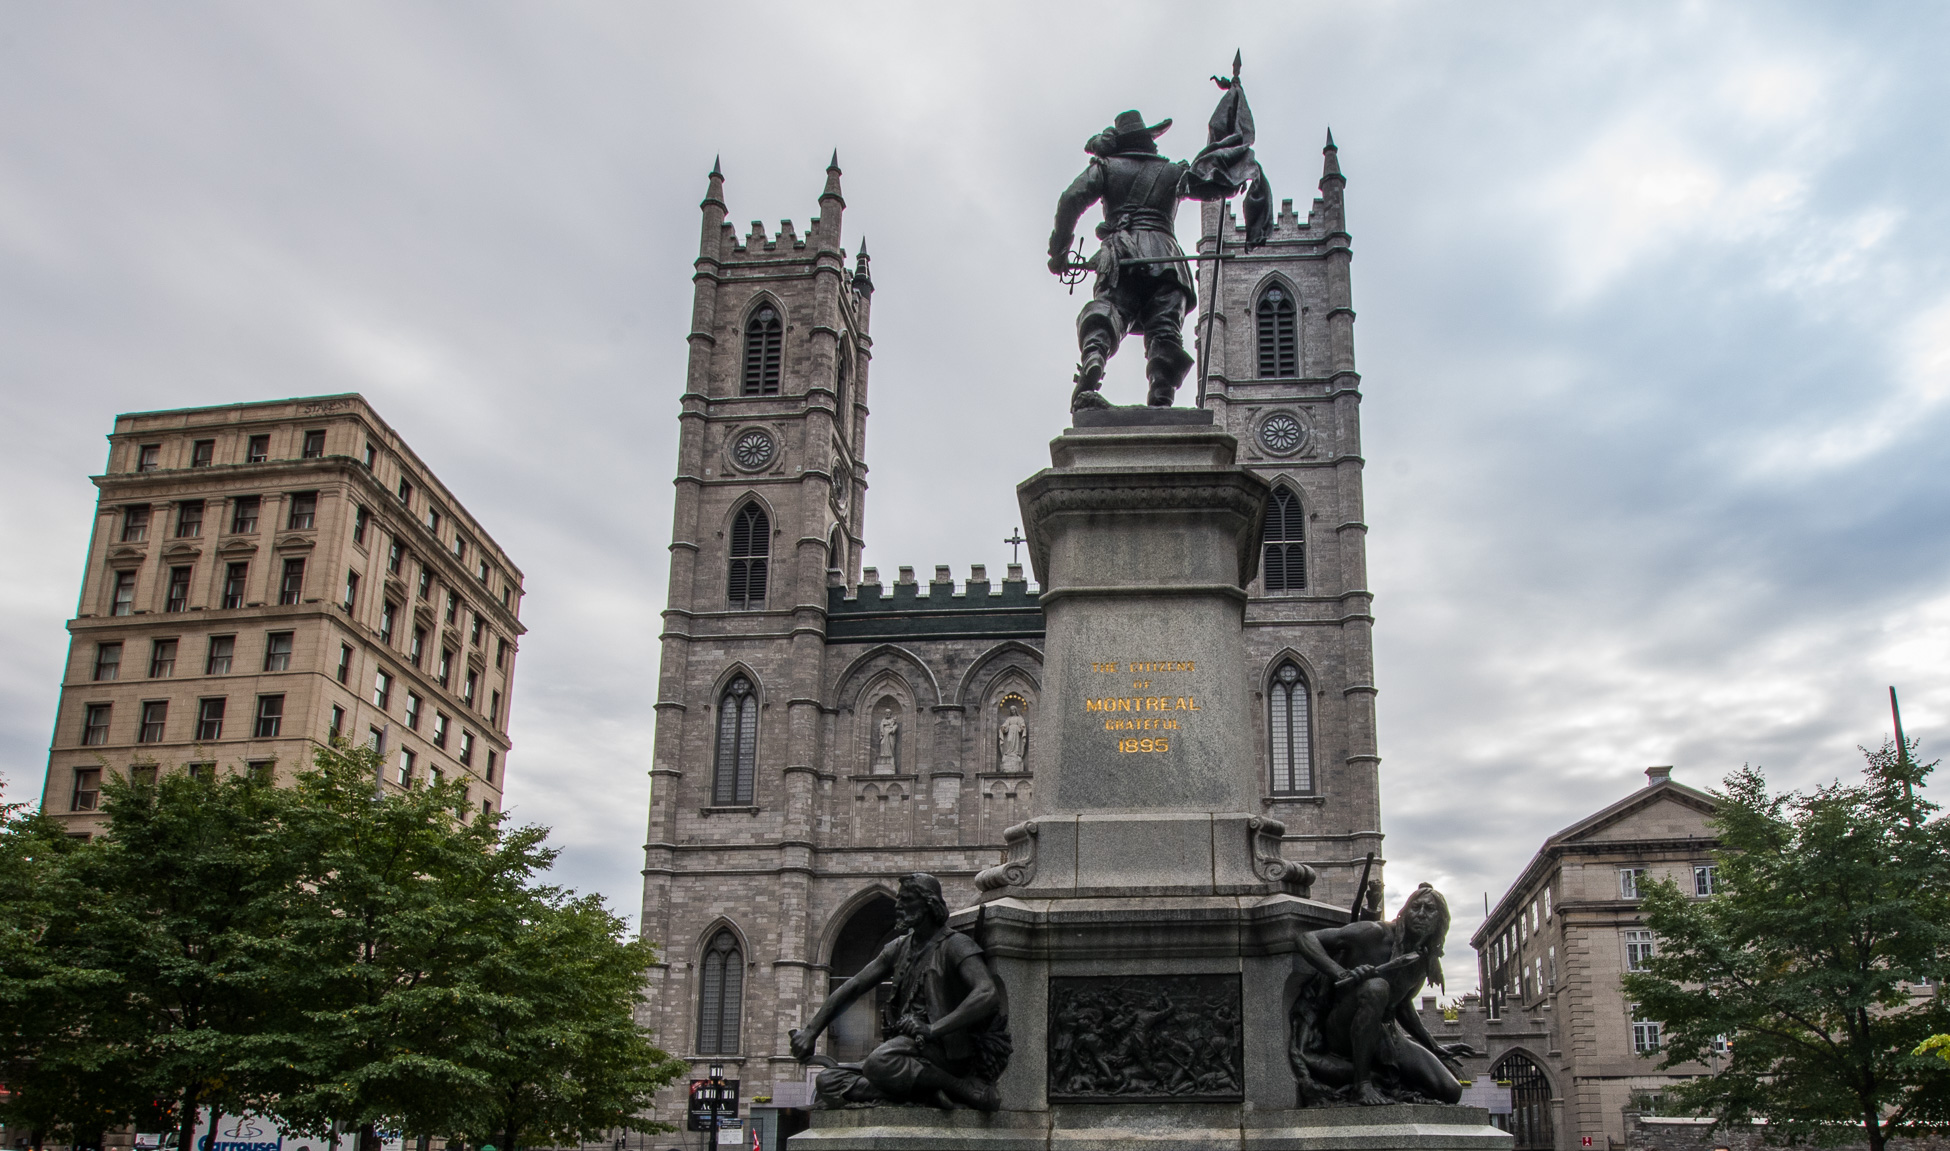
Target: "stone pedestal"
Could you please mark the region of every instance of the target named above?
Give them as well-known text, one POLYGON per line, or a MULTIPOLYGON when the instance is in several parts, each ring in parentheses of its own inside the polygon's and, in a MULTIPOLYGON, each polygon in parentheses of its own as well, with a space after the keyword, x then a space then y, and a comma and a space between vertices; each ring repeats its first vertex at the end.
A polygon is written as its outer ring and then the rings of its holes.
POLYGON ((1509 1151, 1513 1137, 1490 1125, 1482 1108, 1437 1106, 1336 1107, 1255 1111, 1214 1105, 1182 1104, 1141 1107, 1058 1106, 1042 1112, 945 1112, 900 1108, 816 1112, 810 1130, 791 1137, 790 1151, 1129 1151, 1181 1151, 1225 1148, 1229 1151, 1509 1151))
POLYGON ((979 904, 954 914, 953 925, 979 940, 1007 994, 1014 1049, 994 1115, 893 1107, 816 1114, 812 1129, 791 1139, 792 1151, 880 1148, 1404 1148, 1505 1150, 1511 1143, 1475 1109, 1426 1107, 1300 1109, 1287 1053, 1289 1011, 1297 990, 1295 939, 1303 932, 1347 922, 1350 911, 1308 899, 1313 870, 1280 858, 1281 824, 1263 815, 1253 690, 1242 644, 1246 585, 1254 578, 1268 484, 1234 462, 1237 442, 1197 409, 1087 411, 1051 445, 1052 464, 1017 489, 1046 620, 1041 720, 1028 759, 1037 781, 1033 817, 1005 832, 1005 860, 978 875, 979 904))

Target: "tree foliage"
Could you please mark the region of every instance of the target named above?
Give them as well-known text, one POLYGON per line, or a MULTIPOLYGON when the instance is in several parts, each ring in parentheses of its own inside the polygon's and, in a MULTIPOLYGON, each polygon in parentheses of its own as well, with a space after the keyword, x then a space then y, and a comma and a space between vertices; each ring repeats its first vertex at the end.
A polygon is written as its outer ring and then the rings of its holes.
POLYGON ((1699 901, 1667 881, 1650 886, 1641 907, 1660 943, 1647 971, 1625 976, 1625 988, 1645 1016, 1664 1021, 1664 1067, 1707 1058, 1717 1037, 1731 1043, 1714 1074, 1683 1083, 1671 1093, 1681 1105, 1731 1124, 1765 1118, 1772 1138, 1832 1145, 1865 1139, 1877 1151, 1891 1138, 1943 1129, 1950 1120, 1950 1065, 1916 1049, 1930 1035, 1950 1030, 1950 1013, 1941 994, 1915 995, 1921 984, 1939 986, 1950 960, 1950 823, 1918 793, 1936 764, 1916 765, 1906 749, 1892 743, 1868 753, 1862 783, 1823 786, 1807 794, 1770 794, 1761 773, 1748 767, 1728 777, 1715 823, 1721 846, 1717 895, 1699 901))
POLYGON ((7 1118, 50 1133, 85 1133, 128 1123, 175 1128, 185 1151, 198 1107, 267 1114, 294 1131, 324 1132, 334 1122, 358 1128, 366 1144, 383 1128, 468 1137, 572 1139, 615 1128, 663 1129, 638 1117, 683 1067, 657 1049, 633 1019, 651 952, 600 905, 539 882, 555 859, 543 828, 505 826, 502 814, 472 811, 460 783, 384 790, 377 753, 343 748, 322 750, 292 788, 276 788, 240 774, 166 772, 152 785, 104 781, 106 831, 88 843, 70 840, 52 820, 0 810, 0 1066, 13 1093, 0 1102, 7 1118))

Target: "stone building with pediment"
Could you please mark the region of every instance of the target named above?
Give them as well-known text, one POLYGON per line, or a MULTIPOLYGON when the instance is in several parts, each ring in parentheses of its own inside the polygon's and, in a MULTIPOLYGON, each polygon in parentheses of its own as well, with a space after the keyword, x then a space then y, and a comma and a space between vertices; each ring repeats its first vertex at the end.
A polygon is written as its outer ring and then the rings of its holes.
MULTIPOLYGON (((910 385, 873 379, 871 320, 876 287, 867 253, 843 250, 841 172, 834 157, 809 228, 752 226, 743 236, 726 218, 725 178, 714 165, 704 200, 686 378, 676 401, 680 431, 668 603, 664 616, 641 924, 661 950, 644 1015, 667 1050, 741 1081, 743 1098, 803 1105, 804 1070, 788 1053, 788 1033, 890 936, 898 877, 919 870, 939 876, 953 907, 973 903, 977 872, 998 862, 1006 829, 1033 813, 1041 718, 1043 616, 1037 591, 1014 562, 995 581, 981 564, 968 573, 864 570, 871 388, 910 385)), ((1359 420, 1342 178, 1330 136, 1317 198, 1303 215, 1285 201, 1269 241, 1247 252, 1243 228, 1221 204, 1204 207, 1199 281, 1203 309, 1189 321, 1201 352, 1196 401, 1240 441, 1239 459, 1273 483, 1259 571, 1244 604, 1265 816, 1284 825, 1283 853, 1318 870, 1315 897, 1351 903, 1365 857, 1381 848, 1359 420)), ((828 1033, 830 1054, 859 1059, 878 1039, 876 1012, 863 1000, 828 1033)))

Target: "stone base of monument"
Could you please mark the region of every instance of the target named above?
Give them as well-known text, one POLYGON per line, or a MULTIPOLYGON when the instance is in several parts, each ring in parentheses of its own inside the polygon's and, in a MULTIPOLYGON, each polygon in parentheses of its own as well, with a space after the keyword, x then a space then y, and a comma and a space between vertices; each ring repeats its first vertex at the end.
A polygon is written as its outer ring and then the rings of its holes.
POLYGON ((790 1138, 788 1151, 1121 1151, 1134 1147, 1156 1151, 1467 1151, 1510 1151, 1513 1136, 1490 1125, 1483 1108, 1432 1105, 1348 1106, 1271 1110, 1217 1104, 1052 1106, 1048 1111, 946 1112, 911 1106, 815 1112, 810 1129, 790 1138))

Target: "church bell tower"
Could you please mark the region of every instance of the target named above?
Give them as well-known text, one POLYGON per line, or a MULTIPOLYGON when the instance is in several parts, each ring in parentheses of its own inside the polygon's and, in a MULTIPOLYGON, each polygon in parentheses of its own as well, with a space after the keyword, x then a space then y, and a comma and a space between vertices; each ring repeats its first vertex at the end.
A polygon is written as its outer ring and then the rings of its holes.
POLYGON ((1349 267, 1352 256, 1337 148, 1329 132, 1317 195, 1304 217, 1284 200, 1267 241, 1250 249, 1228 202, 1204 205, 1199 249, 1200 265, 1200 310, 1192 321, 1200 354, 1199 401, 1239 442, 1239 461, 1273 483, 1257 578, 1249 589, 1245 631, 1249 661, 1258 677, 1259 742, 1269 811, 1287 825, 1283 854, 1320 870, 1314 897, 1349 904, 1367 852, 1381 852, 1371 600, 1367 582, 1359 417, 1361 380, 1355 369, 1349 267))

